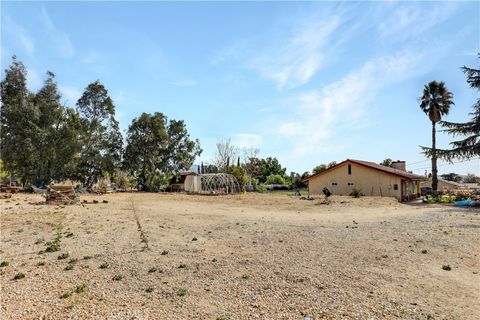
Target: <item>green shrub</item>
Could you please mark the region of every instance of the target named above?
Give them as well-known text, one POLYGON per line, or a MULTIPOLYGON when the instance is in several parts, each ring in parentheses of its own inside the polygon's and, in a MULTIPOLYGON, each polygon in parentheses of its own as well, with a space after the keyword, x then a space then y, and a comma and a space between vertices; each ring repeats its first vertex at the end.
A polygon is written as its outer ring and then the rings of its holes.
POLYGON ((184 288, 180 288, 177 293, 179 297, 180 296, 184 296, 188 293, 188 289, 184 288))
POLYGON ((70 292, 66 292, 64 293, 59 297, 62 299, 66 299, 70 297, 71 297, 72 294, 70 292))
POLYGON ((255 190, 256 191, 260 193, 266 193, 267 191, 267 187, 266 189, 265 185, 260 183, 261 184, 258 184, 255 190))
POLYGON ((85 292, 87 290, 87 286, 86 284, 82 284, 78 286, 77 286, 75 290, 75 292, 79 294, 85 292))
POLYGON ((13 279, 16 280, 22 279, 25 278, 26 274, 22 272, 20 272, 16 274, 13 279))
POLYGON ((285 183, 285 179, 280 175, 274 175, 272 174, 267 177, 265 184, 279 184, 284 185, 285 183))
POLYGON ((248 177, 244 168, 240 166, 233 166, 229 168, 229 173, 235 177, 240 186, 240 188, 242 192, 245 191, 246 184, 248 181, 248 177))
POLYGON ((69 257, 69 253, 63 253, 56 258, 59 260, 63 260, 68 258, 69 257))

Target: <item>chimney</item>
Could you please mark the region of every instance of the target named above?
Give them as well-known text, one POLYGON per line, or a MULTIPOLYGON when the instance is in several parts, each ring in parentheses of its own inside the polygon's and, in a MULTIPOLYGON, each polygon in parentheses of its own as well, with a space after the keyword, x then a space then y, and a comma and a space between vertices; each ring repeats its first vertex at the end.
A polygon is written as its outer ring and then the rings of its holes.
POLYGON ((406 162, 404 161, 396 160, 398 161, 393 161, 392 164, 392 168, 403 171, 406 171, 406 162))

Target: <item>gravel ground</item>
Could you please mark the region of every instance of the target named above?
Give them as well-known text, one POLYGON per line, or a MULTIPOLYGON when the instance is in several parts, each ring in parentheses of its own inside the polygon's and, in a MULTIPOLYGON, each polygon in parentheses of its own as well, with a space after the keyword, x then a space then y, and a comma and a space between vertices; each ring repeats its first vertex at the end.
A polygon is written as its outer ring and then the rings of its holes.
POLYGON ((1 242, 0 261, 9 263, 1 268, 1 319, 303 319, 307 316, 316 319, 480 319, 480 210, 430 205, 402 205, 391 199, 368 197, 359 198, 333 197, 331 205, 321 205, 318 200, 306 201, 287 196, 253 194, 219 197, 160 194, 125 193, 100 196, 81 196, 90 203, 80 206, 42 206, 40 196, 19 194, 8 200, 1 200, 1 242), (54 252, 44 252, 49 246, 54 252))

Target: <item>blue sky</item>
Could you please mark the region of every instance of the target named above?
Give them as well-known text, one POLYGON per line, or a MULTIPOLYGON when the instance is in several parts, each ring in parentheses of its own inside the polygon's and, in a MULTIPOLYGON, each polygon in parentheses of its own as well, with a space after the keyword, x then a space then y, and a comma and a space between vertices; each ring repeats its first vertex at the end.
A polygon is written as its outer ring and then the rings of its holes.
MULTIPOLYGON (((114 101, 122 130, 126 130, 132 119, 144 112, 162 112, 170 118, 185 120, 191 137, 200 139, 204 151, 199 161, 209 162, 213 157, 217 140, 230 137, 238 147, 258 147, 261 157, 276 156, 289 171, 304 172, 319 164, 351 158, 378 162, 388 157, 407 161, 407 168, 422 174, 430 163, 421 155, 419 145, 431 145, 431 124, 420 110, 417 99, 422 93, 423 85, 432 80, 442 80, 454 94, 455 105, 446 119, 450 121, 465 121, 478 94, 467 86, 461 65, 479 66, 476 54, 480 49, 480 2, 474 2, 242 2, 2 2, 1 6, 1 54, 2 76, 14 53, 27 66, 29 89, 38 90, 48 69, 55 73, 65 104, 73 106, 87 84, 98 79, 107 87, 114 101)), ((480 173, 480 160, 446 165, 440 162, 439 172, 480 173)), ((438 145, 445 148, 452 137, 438 133, 438 145)))

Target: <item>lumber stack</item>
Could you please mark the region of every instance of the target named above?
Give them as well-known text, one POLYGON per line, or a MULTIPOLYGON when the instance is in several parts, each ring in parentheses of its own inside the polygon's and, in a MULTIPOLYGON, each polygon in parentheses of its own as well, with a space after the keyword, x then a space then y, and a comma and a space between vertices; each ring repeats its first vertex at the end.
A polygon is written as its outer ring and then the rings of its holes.
POLYGON ((47 191, 46 198, 46 203, 54 205, 71 204, 75 204, 80 203, 80 198, 75 192, 73 185, 50 185, 47 191))

